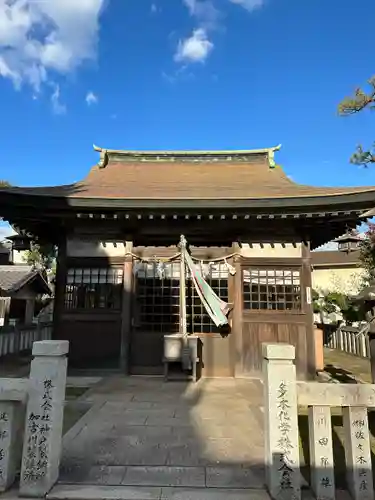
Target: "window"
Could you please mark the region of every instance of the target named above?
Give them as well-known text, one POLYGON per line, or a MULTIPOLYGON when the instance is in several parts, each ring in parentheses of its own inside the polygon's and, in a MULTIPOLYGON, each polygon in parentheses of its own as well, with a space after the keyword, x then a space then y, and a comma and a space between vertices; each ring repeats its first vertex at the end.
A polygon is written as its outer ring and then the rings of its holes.
POLYGON ((151 332, 172 333, 179 333, 179 317, 180 311, 179 307, 180 285, 180 262, 170 262, 163 265, 162 275, 159 271, 157 263, 137 263, 136 272, 137 277, 136 282, 136 324, 137 328, 151 332))
MULTIPOLYGON (((136 326, 140 329, 167 334, 179 332, 180 310, 180 261, 165 263, 161 274, 157 263, 138 263, 136 270, 136 326)), ((189 333, 206 333, 223 331, 217 328, 207 313, 197 293, 188 272, 186 278, 186 303, 187 329, 189 333)), ((228 270, 224 264, 213 264, 212 266, 204 265, 205 279, 220 298, 228 302, 228 270)))
POLYGON ((245 310, 275 310, 284 311, 301 310, 301 296, 300 271, 296 269, 281 269, 279 270, 259 269, 250 268, 243 270, 243 298, 245 310))
POLYGON ((122 287, 123 279, 123 270, 114 268, 76 268, 68 270, 64 304, 66 309, 109 309, 120 310, 121 306, 122 287))
MULTIPOLYGON (((191 281, 191 312, 188 310, 190 312, 191 330, 194 333, 217 333, 222 332, 223 329, 218 328, 214 323, 206 311, 202 303, 193 283, 191 281)), ((228 269, 225 264, 219 263, 206 266, 205 273, 203 273, 206 281, 221 300, 228 302, 228 269)))

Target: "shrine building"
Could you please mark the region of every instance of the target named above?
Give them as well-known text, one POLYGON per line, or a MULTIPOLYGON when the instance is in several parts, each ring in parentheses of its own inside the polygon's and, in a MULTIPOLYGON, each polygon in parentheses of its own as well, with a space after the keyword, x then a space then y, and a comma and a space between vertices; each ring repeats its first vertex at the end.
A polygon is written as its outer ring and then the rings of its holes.
POLYGON ((227 326, 218 328, 207 313, 188 273, 185 282, 186 333, 198 335, 201 347, 200 366, 202 377, 237 377, 257 375, 261 369, 261 342, 287 342, 296 346, 296 361, 299 378, 306 378, 315 374, 314 330, 313 326, 310 251, 360 223, 362 215, 375 206, 375 187, 313 187, 294 183, 275 162, 275 154, 280 147, 242 151, 126 151, 95 148, 99 155, 99 161, 82 181, 69 185, 49 187, 0 187, 0 215, 20 233, 58 246, 53 338, 70 341, 69 364, 81 368, 115 368, 129 374, 156 375, 162 373, 164 335, 179 332, 181 322, 179 243, 181 235, 185 236, 191 257, 204 278, 220 299, 230 304, 227 326))

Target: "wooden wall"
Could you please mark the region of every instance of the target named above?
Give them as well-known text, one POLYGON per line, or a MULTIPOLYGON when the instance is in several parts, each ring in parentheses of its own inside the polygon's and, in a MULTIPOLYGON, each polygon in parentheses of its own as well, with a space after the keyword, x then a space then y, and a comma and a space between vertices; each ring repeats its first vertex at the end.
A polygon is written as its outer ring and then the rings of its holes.
POLYGON ((236 259, 236 272, 234 321, 235 347, 235 376, 260 376, 262 368, 262 361, 261 346, 263 342, 272 343, 284 342, 296 346, 296 362, 297 374, 300 379, 313 377, 316 371, 315 360, 315 349, 313 339, 313 324, 311 298, 311 268, 309 244, 303 244, 301 250, 301 258, 279 258, 271 259, 245 258, 241 257, 236 259), (300 270, 301 288, 301 311, 269 311, 243 310, 243 270, 252 266, 268 268, 291 268, 300 270), (306 293, 309 288, 310 293, 306 293))
POLYGON ((202 377, 234 377, 235 373, 234 368, 234 358, 233 360, 234 348, 233 343, 234 337, 231 332, 227 337, 216 334, 199 334, 201 347, 201 373, 202 377))
POLYGON ((122 319, 120 310, 116 311, 103 310, 83 311, 67 310, 64 306, 64 298, 67 270, 71 267, 96 267, 119 266, 124 260, 120 258, 96 257, 72 257, 67 255, 67 246, 65 241, 60 244, 57 265, 55 297, 53 338, 69 341, 69 366, 80 368, 118 368, 120 364, 121 324, 122 319))
POLYGON ((307 330, 304 322, 291 322, 286 317, 275 320, 266 316, 264 317, 254 318, 244 317, 242 328, 242 369, 243 375, 257 375, 261 373, 262 367, 262 361, 261 344, 266 341, 271 343, 282 342, 291 344, 296 347, 296 362, 297 372, 300 378, 304 378, 308 368, 307 357, 307 330))
POLYGON ((60 340, 69 340, 69 363, 70 367, 85 368, 119 368, 120 359, 121 313, 108 314, 103 312, 96 314, 81 314, 65 313, 61 315, 56 334, 60 340))

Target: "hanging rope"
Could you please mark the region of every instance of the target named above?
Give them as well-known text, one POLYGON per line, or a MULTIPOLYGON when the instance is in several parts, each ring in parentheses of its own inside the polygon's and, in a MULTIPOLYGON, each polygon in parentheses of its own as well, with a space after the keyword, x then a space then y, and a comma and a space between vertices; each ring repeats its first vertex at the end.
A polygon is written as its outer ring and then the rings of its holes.
POLYGON ((130 256, 137 260, 141 262, 147 263, 170 262, 174 260, 175 260, 181 256, 180 252, 173 255, 174 256, 164 258, 160 258, 155 256, 151 257, 148 258, 139 256, 131 252, 126 252, 124 257, 130 256))
POLYGON ((192 260, 194 260, 200 262, 209 262, 207 263, 214 262, 225 262, 226 260, 236 256, 241 256, 241 254, 237 252, 234 252, 234 253, 224 256, 216 258, 204 259, 198 258, 191 255, 192 260))
MULTIPOLYGON (((145 263, 166 262, 171 262, 181 257, 181 252, 177 253, 170 257, 159 257, 161 258, 155 256, 151 257, 142 257, 131 252, 126 252, 124 257, 130 256, 137 260, 145 263)), ((203 263, 206 262, 208 263, 213 262, 222 262, 226 263, 227 259, 237 256, 241 256, 241 254, 237 252, 224 256, 216 258, 204 259, 195 257, 191 255, 192 260, 203 263)))

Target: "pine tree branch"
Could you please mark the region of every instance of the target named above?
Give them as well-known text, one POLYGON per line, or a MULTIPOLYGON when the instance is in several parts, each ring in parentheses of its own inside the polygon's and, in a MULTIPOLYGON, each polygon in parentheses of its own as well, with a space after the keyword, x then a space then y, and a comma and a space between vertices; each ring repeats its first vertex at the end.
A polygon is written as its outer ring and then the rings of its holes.
POLYGON ((371 150, 365 151, 363 150, 362 146, 358 146, 356 151, 352 156, 350 160, 351 163, 358 165, 367 166, 370 164, 375 163, 375 142, 371 150))
MULTIPOLYGON (((359 112, 366 108, 375 109, 375 75, 367 81, 371 88, 369 94, 360 88, 356 89, 354 96, 345 98, 338 106, 338 111, 341 116, 348 116, 359 112)), ((363 150, 362 146, 358 146, 356 151, 350 159, 350 162, 357 165, 361 165, 366 167, 370 164, 375 163, 375 142, 371 150, 363 150)))
POLYGON ((375 109, 375 76, 373 76, 368 82, 371 88, 371 92, 367 93, 360 88, 356 89, 354 96, 347 97, 339 104, 338 109, 339 114, 343 116, 351 115, 361 111, 367 107, 371 109, 375 109))

